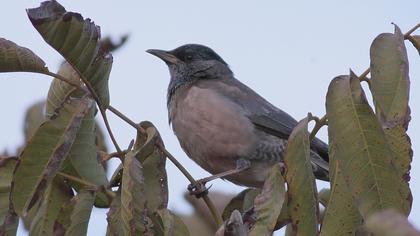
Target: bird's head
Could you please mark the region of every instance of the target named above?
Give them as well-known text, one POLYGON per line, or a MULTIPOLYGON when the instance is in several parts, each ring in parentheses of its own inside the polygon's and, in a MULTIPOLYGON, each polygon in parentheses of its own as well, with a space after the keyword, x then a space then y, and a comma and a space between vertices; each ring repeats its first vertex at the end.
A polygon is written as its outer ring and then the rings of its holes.
POLYGON ((186 83, 201 79, 214 79, 226 73, 232 73, 227 64, 221 57, 210 48, 202 45, 194 44, 187 44, 170 51, 155 49, 149 49, 147 52, 160 58, 168 65, 171 77, 171 83, 186 83))

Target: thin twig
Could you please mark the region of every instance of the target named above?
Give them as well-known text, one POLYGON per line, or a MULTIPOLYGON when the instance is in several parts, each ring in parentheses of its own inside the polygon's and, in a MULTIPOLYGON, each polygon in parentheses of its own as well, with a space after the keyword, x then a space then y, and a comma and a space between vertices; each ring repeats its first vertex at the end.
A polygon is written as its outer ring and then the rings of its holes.
POLYGON ((59 175, 65 178, 66 179, 76 182, 84 186, 85 187, 91 188, 92 190, 102 192, 112 199, 117 195, 112 191, 108 189, 104 186, 99 186, 95 184, 89 182, 78 177, 64 173, 64 172, 59 171, 58 173, 57 171, 57 175, 59 175))
MULTIPOLYGON (((197 182, 192 176, 177 160, 174 156, 161 145, 158 144, 157 146, 164 155, 168 157, 171 161, 184 175, 190 182, 193 185, 197 185, 197 182)), ((216 224, 218 226, 222 225, 223 221, 215 206, 207 194, 206 194, 202 196, 202 197, 210 211, 216 224)))
POLYGON ((420 28, 420 23, 419 23, 416 25, 411 29, 404 34, 404 38, 407 39, 408 35, 409 36, 415 31, 419 28, 420 28))
POLYGON ((359 80, 368 82, 367 78, 366 77, 370 72, 370 68, 366 69, 359 77, 359 80))
POLYGON ((123 153, 116 140, 114 136, 108 121, 107 116, 105 110, 101 108, 99 104, 98 103, 99 109, 101 114, 105 125, 109 135, 115 147, 117 152, 120 153, 121 157, 123 154, 123 153))
POLYGON ((69 79, 58 74, 53 73, 53 72, 48 71, 46 72, 41 72, 44 74, 49 76, 54 77, 73 86, 81 90, 87 92, 85 93, 89 93, 89 91, 85 88, 87 87, 81 86, 83 85, 77 82, 79 81, 69 79))
POLYGON ((98 189, 98 186, 94 184, 80 178, 72 175, 67 174, 63 172, 59 171, 57 174, 67 179, 78 183, 84 186, 90 187, 96 189, 94 190, 98 189))
POLYGON ((130 125, 143 135, 146 135, 147 133, 145 129, 133 121, 122 113, 117 109, 110 105, 109 104, 108 110, 109 110, 124 121, 130 125))
POLYGON ((318 117, 312 117, 310 118, 316 122, 314 127, 311 133, 310 134, 309 139, 310 141, 314 139, 315 136, 320 129, 322 127, 328 123, 327 119, 327 115, 324 115, 323 117, 319 119, 318 117))

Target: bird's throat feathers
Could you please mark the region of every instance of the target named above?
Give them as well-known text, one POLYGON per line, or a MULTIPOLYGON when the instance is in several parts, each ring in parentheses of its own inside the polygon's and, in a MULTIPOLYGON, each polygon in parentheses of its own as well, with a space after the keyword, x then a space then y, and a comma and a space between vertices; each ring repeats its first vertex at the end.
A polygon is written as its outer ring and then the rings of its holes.
POLYGON ((173 97, 178 90, 183 87, 192 85, 196 82, 200 80, 213 80, 229 78, 233 78, 233 73, 228 66, 224 64, 217 61, 206 61, 188 68, 180 68, 183 66, 171 66, 169 67, 171 77, 167 93, 167 101, 168 111, 170 108, 170 104, 173 97))

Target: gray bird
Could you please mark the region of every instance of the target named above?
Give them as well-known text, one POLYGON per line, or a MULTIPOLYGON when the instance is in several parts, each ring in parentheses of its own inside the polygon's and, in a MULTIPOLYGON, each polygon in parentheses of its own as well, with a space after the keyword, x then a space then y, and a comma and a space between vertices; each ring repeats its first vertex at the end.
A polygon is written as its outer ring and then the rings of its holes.
MULTIPOLYGON (((167 90, 167 103, 169 122, 183 149, 190 158, 203 168, 217 177, 222 177, 234 183, 251 187, 262 187, 270 167, 276 163, 282 162, 288 137, 297 123, 291 116, 270 103, 258 94, 235 78, 227 63, 211 49, 202 45, 188 44, 169 51, 151 49, 146 51, 160 58, 168 65, 171 79, 167 90)), ((328 145, 316 138, 311 143, 311 161, 315 177, 322 180, 328 181, 328 145)))

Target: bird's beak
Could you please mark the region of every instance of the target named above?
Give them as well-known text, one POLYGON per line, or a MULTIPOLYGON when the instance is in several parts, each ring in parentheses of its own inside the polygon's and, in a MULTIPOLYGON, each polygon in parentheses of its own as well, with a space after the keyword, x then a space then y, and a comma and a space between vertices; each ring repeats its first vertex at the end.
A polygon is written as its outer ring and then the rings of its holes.
POLYGON ((166 63, 169 65, 170 64, 177 64, 180 60, 175 56, 174 55, 167 51, 156 49, 150 49, 145 52, 147 52, 161 59, 166 63))

